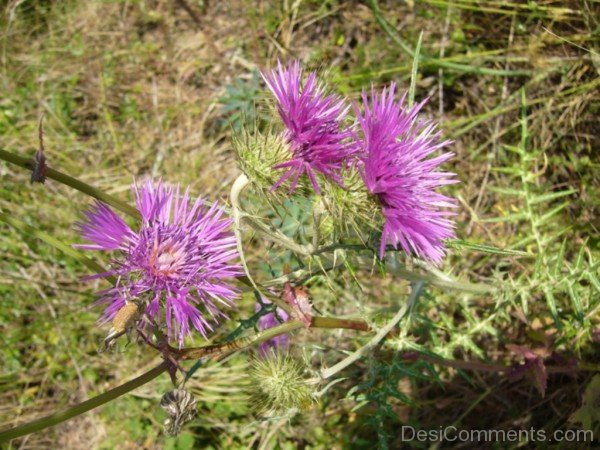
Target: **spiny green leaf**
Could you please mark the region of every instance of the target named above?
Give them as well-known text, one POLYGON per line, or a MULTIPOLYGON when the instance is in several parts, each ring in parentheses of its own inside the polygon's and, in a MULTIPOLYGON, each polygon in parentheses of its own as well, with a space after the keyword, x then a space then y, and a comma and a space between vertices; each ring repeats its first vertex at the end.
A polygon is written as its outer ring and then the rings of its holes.
POLYGON ((543 225, 552 218, 557 215, 557 214, 568 206, 568 202, 566 202, 554 208, 539 218, 539 219, 535 220, 535 225, 539 227, 539 226, 543 225))
POLYGON ((470 242, 464 240, 456 239, 448 242, 448 247, 459 248, 466 248, 471 250, 478 251, 483 253, 503 255, 508 256, 535 256, 530 253, 518 250, 504 249, 487 244, 478 244, 470 242))
POLYGON ((493 186, 488 187, 489 191, 501 194, 506 195, 521 197, 525 196, 527 194, 523 191, 518 189, 512 188, 508 188, 493 186))
POLYGON ((561 326, 559 321, 556 304, 556 300, 551 289, 548 285, 543 285, 543 289, 549 309, 555 323, 560 330, 561 326))
POLYGON ((554 278, 558 278, 564 265, 564 257, 566 246, 566 239, 564 239, 561 245, 561 247, 558 254, 557 255, 554 267, 554 269, 552 274, 554 278))
POLYGON ((481 222, 486 223, 510 222, 514 222, 526 219, 530 216, 526 212, 517 213, 509 214, 505 216, 498 217, 494 217, 481 220, 481 222))
POLYGON ((550 193, 532 197, 530 200, 530 204, 532 205, 550 201, 566 196, 570 195, 578 191, 572 188, 567 190, 550 193))
POLYGON ((572 283, 567 282, 567 291, 572 301, 573 307, 575 311, 577 319, 583 324, 584 318, 581 302, 579 295, 574 288, 572 283))

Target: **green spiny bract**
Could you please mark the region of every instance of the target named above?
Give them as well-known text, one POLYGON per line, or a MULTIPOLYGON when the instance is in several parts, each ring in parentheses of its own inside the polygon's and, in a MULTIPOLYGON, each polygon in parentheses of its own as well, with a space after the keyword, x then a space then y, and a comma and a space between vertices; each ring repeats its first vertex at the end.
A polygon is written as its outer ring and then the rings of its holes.
MULTIPOLYGON (((283 169, 274 169, 273 167, 288 160, 292 151, 282 134, 276 133, 269 129, 263 132, 257 131, 255 126, 249 129, 245 129, 232 137, 232 145, 237 156, 240 168, 256 187, 269 197, 281 203, 289 196, 290 180, 285 181, 280 189, 272 190, 273 185, 278 181, 283 173, 283 169)), ((306 177, 300 177, 294 193, 296 195, 307 197, 311 194, 312 188, 308 185, 306 177)), ((323 178, 317 174, 318 179, 323 178)))
POLYGON ((322 222, 323 234, 333 234, 334 238, 358 237, 362 243, 369 239, 370 235, 381 230, 384 220, 379 203, 367 190, 361 179, 360 175, 356 169, 350 169, 345 174, 343 181, 343 186, 330 182, 324 186, 325 193, 322 198, 324 208, 327 212, 327 219, 322 222))
POLYGON ((251 380, 250 387, 250 402, 257 413, 264 417, 282 416, 294 410, 305 410, 313 403, 313 384, 306 375, 306 369, 305 364, 291 356, 272 352, 267 354, 265 358, 254 358, 249 374, 251 380))

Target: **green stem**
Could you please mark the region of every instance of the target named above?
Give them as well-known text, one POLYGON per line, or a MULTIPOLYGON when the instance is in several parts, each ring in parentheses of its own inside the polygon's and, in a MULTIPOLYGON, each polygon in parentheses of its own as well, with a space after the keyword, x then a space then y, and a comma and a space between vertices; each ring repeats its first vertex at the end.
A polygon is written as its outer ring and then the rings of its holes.
MULTIPOLYGON (((247 279, 251 286, 260 297, 268 297, 261 290, 258 285, 254 280, 250 273, 245 256, 241 230, 241 219, 243 216, 240 203, 240 197, 245 188, 250 184, 250 181, 245 174, 241 174, 235 181, 232 186, 230 193, 231 210, 234 226, 234 234, 236 238, 237 250, 247 279)), ((272 298, 273 302, 287 312, 290 313, 290 308, 288 304, 279 298, 272 298)))
POLYGON ((314 328, 337 329, 349 329, 361 331, 370 331, 371 329, 369 325, 365 321, 359 320, 342 319, 330 317, 321 317, 317 316, 312 318, 311 327, 314 328))
POLYGON ((10 440, 54 426, 109 402, 149 382, 157 377, 167 369, 167 364, 164 362, 138 377, 111 390, 83 402, 68 409, 7 430, 0 433, 0 443, 6 442, 10 440))
MULTIPOLYGON (((139 211, 130 205, 103 191, 68 175, 48 167, 45 172, 46 177, 73 188, 83 193, 99 200, 138 220, 142 220, 139 211)), ((10 152, 0 149, 0 159, 29 170, 33 170, 33 162, 32 160, 10 152)))
MULTIPOLYGON (((221 356, 226 353, 242 350, 252 346, 258 345, 280 335, 289 333, 297 329, 305 328, 305 324, 301 321, 297 320, 292 320, 263 331, 251 337, 245 337, 239 338, 233 341, 228 341, 222 344, 215 344, 198 347, 189 347, 174 351, 182 360, 190 360, 199 359, 208 356, 221 356)), ((341 319, 333 317, 328 317, 314 316, 311 321, 310 328, 339 329, 349 329, 363 331, 370 331, 370 326, 365 322, 361 320, 357 320, 341 319)))

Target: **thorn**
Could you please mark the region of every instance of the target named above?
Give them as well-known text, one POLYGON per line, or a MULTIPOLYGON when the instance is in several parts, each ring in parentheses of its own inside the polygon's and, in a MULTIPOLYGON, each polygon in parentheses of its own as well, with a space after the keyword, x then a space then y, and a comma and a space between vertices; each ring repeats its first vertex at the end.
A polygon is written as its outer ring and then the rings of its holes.
POLYGON ((34 166, 30 180, 31 183, 38 182, 43 184, 45 181, 47 168, 45 155, 44 152, 43 129, 43 113, 40 117, 38 127, 39 147, 35 155, 34 162, 34 166))

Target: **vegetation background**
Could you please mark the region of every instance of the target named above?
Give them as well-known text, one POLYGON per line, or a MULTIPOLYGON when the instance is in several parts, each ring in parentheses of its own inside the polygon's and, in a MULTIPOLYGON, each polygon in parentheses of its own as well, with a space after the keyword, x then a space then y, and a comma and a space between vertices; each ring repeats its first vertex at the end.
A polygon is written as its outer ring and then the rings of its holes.
MULTIPOLYGON (((397 430, 401 423, 422 427, 567 429, 576 426, 599 428, 598 398, 591 396, 594 370, 567 374, 548 373, 547 389, 532 369, 520 381, 502 374, 405 363, 396 356, 406 349, 434 352, 447 358, 516 364, 523 355, 511 345, 526 347, 538 356, 532 361, 564 366, 572 360, 596 369, 600 361, 600 284, 598 277, 600 247, 599 6, 597 1, 428 0, 386 1, 115 0, 109 1, 12 0, 0 2, 0 148, 32 157, 38 147, 38 119, 43 114, 48 164, 127 200, 131 180, 148 175, 191 185, 194 194, 222 200, 239 172, 230 141, 245 121, 257 121, 255 107, 266 97, 257 71, 292 57, 323 73, 332 87, 353 99, 371 85, 381 86, 393 79, 407 90, 416 42, 423 31, 416 98, 429 97, 426 114, 439 121, 457 156, 449 165, 461 181, 451 192, 459 199, 458 237, 467 242, 527 253, 495 253, 463 245, 452 248, 443 272, 493 287, 487 294, 429 288, 403 339, 389 341, 379 352, 341 373, 344 377, 317 406, 291 420, 258 421, 249 408, 246 391, 247 356, 199 371, 193 385, 200 402, 199 418, 177 438, 164 437, 158 399, 170 386, 166 376, 98 410, 57 427, 16 441, 10 448, 228 448, 345 448, 400 447, 397 430)), ((0 421, 6 426, 24 422, 95 395, 155 365, 160 357, 132 344, 122 354, 97 353, 98 343, 107 331, 95 325, 99 310, 90 308, 98 285, 77 281, 88 271, 34 236, 0 223, 0 421)), ((55 182, 31 185, 28 172, 0 162, 0 210, 70 244, 77 240, 73 225, 90 199, 55 182)), ((327 312, 373 317, 395 309, 407 290, 393 275, 358 274, 361 289, 348 288, 341 273, 336 297, 321 278, 312 281, 311 292, 318 307, 327 312)), ((303 332, 294 337, 298 351, 315 364, 332 364, 367 338, 352 332, 303 332)), ((253 239, 249 258, 256 271, 275 267, 282 254, 253 239)), ((242 300, 236 318, 248 317, 254 309, 251 295, 242 300)))

